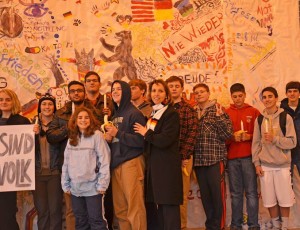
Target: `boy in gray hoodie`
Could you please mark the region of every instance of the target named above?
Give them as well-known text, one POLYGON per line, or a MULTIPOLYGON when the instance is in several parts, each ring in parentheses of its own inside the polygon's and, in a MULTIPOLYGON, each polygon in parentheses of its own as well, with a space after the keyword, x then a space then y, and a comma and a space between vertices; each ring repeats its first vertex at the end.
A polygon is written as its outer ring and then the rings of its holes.
POLYGON ((256 119, 254 129, 252 147, 252 155, 253 162, 256 168, 256 173, 260 179, 262 199, 265 207, 267 208, 272 219, 273 229, 288 229, 288 224, 289 212, 290 208, 295 202, 294 194, 292 189, 290 172, 291 156, 291 149, 295 147, 297 142, 296 135, 292 118, 286 113, 285 132, 285 136, 280 126, 280 114, 284 111, 277 106, 278 98, 278 94, 275 88, 271 87, 267 87, 263 89, 261 94, 263 103, 265 107, 264 111, 262 113, 263 119, 260 125, 258 119, 256 119), (280 226, 280 217, 281 215, 282 226, 280 226))

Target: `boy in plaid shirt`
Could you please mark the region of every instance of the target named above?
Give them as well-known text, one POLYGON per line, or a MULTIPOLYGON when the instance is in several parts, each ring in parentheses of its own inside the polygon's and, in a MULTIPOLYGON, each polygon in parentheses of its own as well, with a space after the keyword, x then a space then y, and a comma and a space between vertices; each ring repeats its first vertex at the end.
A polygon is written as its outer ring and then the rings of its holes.
POLYGON ((167 85, 170 90, 174 105, 175 110, 179 113, 180 119, 180 133, 179 148, 181 156, 182 162, 183 174, 182 172, 183 184, 183 203, 180 207, 181 223, 181 229, 185 229, 187 226, 187 206, 188 196, 190 188, 190 176, 192 172, 193 158, 193 153, 196 140, 197 125, 198 123, 196 114, 192 107, 188 103, 184 101, 181 95, 183 91, 184 87, 184 83, 182 79, 176 76, 170 76, 166 81, 167 85))
POLYGON ((233 129, 231 121, 228 115, 224 113, 220 105, 216 103, 216 100, 209 100, 210 93, 208 85, 200 83, 194 86, 193 90, 197 104, 195 108, 198 113, 198 131, 195 148, 194 157, 194 167, 199 185, 202 202, 207 219, 205 224, 207 229, 223 229, 225 224, 225 216, 226 212, 225 199, 225 171, 224 162, 226 158, 227 151, 225 142, 233 136, 233 129))

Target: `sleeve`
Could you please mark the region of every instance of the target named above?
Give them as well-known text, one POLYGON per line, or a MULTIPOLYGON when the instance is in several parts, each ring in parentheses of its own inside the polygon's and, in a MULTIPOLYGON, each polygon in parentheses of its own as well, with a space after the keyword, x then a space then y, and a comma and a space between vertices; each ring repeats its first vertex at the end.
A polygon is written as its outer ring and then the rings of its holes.
POLYGON ((192 154, 193 154, 194 148, 196 141, 198 122, 198 121, 196 113, 193 109, 189 108, 191 109, 186 109, 184 112, 184 118, 181 118, 185 124, 183 124, 180 128, 180 152, 182 155, 182 160, 189 159, 192 154))
POLYGON ((230 114, 230 107, 226 109, 225 110, 225 111, 231 121, 232 125, 233 131, 231 138, 226 140, 225 144, 226 144, 227 149, 229 149, 231 144, 234 142, 235 142, 234 139, 234 135, 233 135, 235 131, 235 126, 233 122, 232 117, 230 114))
POLYGON ((233 134, 233 126, 231 121, 227 113, 225 113, 219 116, 215 116, 217 117, 217 130, 220 140, 226 141, 227 140, 231 138, 233 134))
POLYGON ((108 105, 107 105, 111 112, 111 114, 109 118, 109 120, 111 120, 113 116, 114 110, 113 101, 112 103, 112 98, 108 96, 107 97, 107 101, 108 105))
POLYGON ((24 123, 27 124, 32 124, 29 119, 25 117, 25 119, 24 123))
POLYGON ((119 140, 121 144, 126 146, 138 148, 142 148, 144 147, 144 143, 143 136, 139 134, 134 132, 133 125, 136 123, 138 123, 144 126, 145 126, 146 123, 145 118, 141 112, 137 111, 137 113, 132 114, 130 120, 129 118, 130 127, 130 131, 127 131, 119 130, 116 136, 119 140))
POLYGON ((262 145, 261 140, 262 138, 260 129, 257 118, 256 119, 254 125, 254 129, 252 143, 252 149, 251 147, 252 153, 252 161, 256 167, 260 165, 259 154, 260 153, 262 149, 262 145))
POLYGON ((98 177, 96 187, 97 191, 106 191, 109 185, 110 181, 110 166, 111 154, 110 149, 101 132, 99 131, 97 135, 95 135, 97 157, 99 168, 98 177))
POLYGON ((62 168, 61 182, 62 188, 64 192, 70 191, 71 187, 70 182, 71 181, 69 175, 68 170, 69 154, 69 142, 65 150, 64 155, 64 162, 62 168))
MULTIPOLYGON (((274 140, 273 138, 273 143, 279 148, 284 149, 282 150, 287 150, 295 148, 297 144, 297 139, 294 124, 293 120, 289 114, 287 114, 286 121, 286 134, 285 136, 281 135, 275 136, 274 140)), ((279 127, 280 131, 282 130, 279 127)))
POLYGON ((145 140, 155 146, 159 148, 166 148, 171 145, 174 141, 174 140, 179 139, 179 117, 178 113, 175 111, 166 117, 165 117, 163 121, 158 121, 158 126, 159 122, 164 122, 163 125, 162 130, 161 128, 160 132, 154 131, 149 129, 146 133, 145 136, 145 140))
POLYGON ((250 130, 248 133, 250 137, 249 143, 250 142, 253 140, 253 135, 255 122, 257 118, 261 113, 255 108, 253 108, 254 110, 253 116, 254 115, 253 119, 254 119, 253 123, 251 123, 253 122, 249 123, 251 127, 249 128, 250 130))
POLYGON ((46 133, 47 139, 47 140, 50 144, 54 144, 59 143, 63 141, 68 138, 68 132, 67 125, 60 125, 59 118, 57 115, 55 115, 53 120, 50 122, 49 127, 46 133))

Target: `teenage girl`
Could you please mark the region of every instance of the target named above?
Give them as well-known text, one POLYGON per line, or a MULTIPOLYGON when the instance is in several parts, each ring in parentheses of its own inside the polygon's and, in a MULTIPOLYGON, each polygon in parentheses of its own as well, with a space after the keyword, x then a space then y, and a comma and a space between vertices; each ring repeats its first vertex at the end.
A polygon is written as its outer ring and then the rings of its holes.
POLYGON ((62 169, 62 187, 65 193, 70 193, 71 195, 73 211, 76 219, 76 230, 84 230, 89 229, 94 230, 107 230, 107 223, 104 217, 103 208, 103 198, 110 181, 110 173, 109 169, 110 161, 110 150, 106 142, 103 137, 102 133, 98 130, 99 126, 97 121, 92 112, 88 109, 84 107, 76 109, 68 124, 69 132, 69 138, 67 146, 64 153, 64 163, 62 169))

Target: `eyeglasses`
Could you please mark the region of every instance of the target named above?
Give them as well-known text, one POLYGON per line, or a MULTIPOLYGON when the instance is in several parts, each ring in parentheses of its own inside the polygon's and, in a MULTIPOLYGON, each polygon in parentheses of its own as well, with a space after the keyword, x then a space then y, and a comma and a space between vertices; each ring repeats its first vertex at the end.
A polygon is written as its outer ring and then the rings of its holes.
POLYGON ((99 80, 97 79, 87 79, 86 81, 87 83, 94 82, 99 82, 99 80))
POLYGON ((83 93, 84 91, 84 89, 71 89, 73 90, 69 90, 69 94, 75 94, 76 92, 79 93, 83 93))

